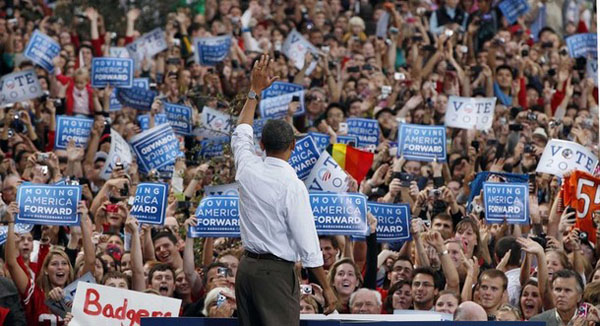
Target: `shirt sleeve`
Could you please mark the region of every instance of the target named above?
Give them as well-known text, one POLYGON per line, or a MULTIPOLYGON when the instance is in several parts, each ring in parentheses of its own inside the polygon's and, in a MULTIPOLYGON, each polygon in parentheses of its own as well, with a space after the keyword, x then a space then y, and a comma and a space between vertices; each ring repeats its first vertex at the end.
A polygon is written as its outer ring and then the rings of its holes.
POLYGON ((300 257, 303 267, 308 268, 319 267, 323 265, 323 258, 314 222, 313 214, 311 209, 309 196, 303 184, 299 184, 293 187, 286 193, 285 202, 285 206, 287 209, 287 218, 288 228, 291 233, 292 240, 296 243, 297 253, 300 257))
POLYGON ((433 12, 430 19, 430 31, 432 34, 439 35, 443 30, 443 26, 438 26, 437 13, 438 12, 433 12))
POLYGON ((231 143, 232 153, 233 151, 236 170, 236 180, 238 180, 238 176, 242 171, 247 164, 256 160, 259 159, 254 150, 253 131, 252 126, 245 124, 239 124, 236 128, 232 136, 231 143))

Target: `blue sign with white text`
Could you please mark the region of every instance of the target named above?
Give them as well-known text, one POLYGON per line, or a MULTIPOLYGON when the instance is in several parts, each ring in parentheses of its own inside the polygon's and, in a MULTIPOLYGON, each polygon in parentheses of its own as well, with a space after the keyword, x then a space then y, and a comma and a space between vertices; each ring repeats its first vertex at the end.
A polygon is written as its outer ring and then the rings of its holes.
POLYGON ((377 224, 376 229, 378 242, 395 242, 409 240, 411 239, 410 229, 410 224, 411 212, 408 204, 393 204, 383 203, 367 202, 368 210, 377 220, 377 224))
POLYGON ((67 145, 72 138, 77 146, 86 148, 94 121, 93 119, 58 115, 56 121, 55 144, 55 149, 66 149, 67 145))
POLYGON ((260 118, 259 119, 255 119, 253 123, 253 129, 254 139, 256 140, 260 140, 262 136, 262 130, 264 126, 268 119, 264 119, 260 118))
POLYGON ((315 164, 319 158, 320 154, 312 138, 307 136, 296 142, 295 148, 292 152, 289 160, 288 161, 295 171, 299 179, 303 179, 307 177, 310 173, 315 164))
POLYGON ((53 59, 59 55, 61 48, 59 43, 58 43, 48 36, 36 30, 31 36, 28 45, 23 53, 25 57, 29 59, 51 73, 54 71, 54 66, 53 59))
POLYGON ((303 85, 277 81, 261 92, 261 100, 259 104, 260 116, 265 119, 281 119, 287 115, 289 103, 292 101, 294 96, 297 96, 300 104, 294 116, 299 116, 305 114, 304 95, 303 85))
POLYGON ((348 118, 346 121, 348 125, 348 135, 355 136, 358 138, 358 143, 356 146, 361 148, 376 147, 379 142, 379 128, 378 121, 374 119, 356 118, 348 118))
MULTIPOLYGON (((330 145, 330 136, 326 134, 322 133, 314 132, 309 132, 308 134, 314 141, 320 154, 330 145)), ((353 147, 357 147, 358 139, 356 136, 336 135, 337 143, 341 144, 345 144, 349 145, 353 147)))
MULTIPOLYGON (((109 111, 112 112, 119 111, 122 107, 122 105, 117 98, 117 89, 115 88, 112 92, 110 96, 110 100, 109 111)), ((149 90, 149 79, 147 78, 134 78, 133 83, 133 87, 135 87, 142 88, 146 90, 149 90)))
POLYGON ((529 224, 529 209, 528 204, 529 188, 528 183, 513 183, 491 182, 484 182, 483 187, 484 204, 486 221, 489 223, 503 223, 505 219, 510 224, 529 224))
POLYGON ((367 197, 358 193, 340 193, 318 192, 310 192, 309 195, 316 228, 319 235, 346 235, 363 236, 368 235, 369 228, 367 222, 367 197))
POLYGON ((240 237, 239 220, 238 197, 234 196, 208 196, 201 200, 195 213, 198 223, 196 227, 190 227, 189 232, 190 237, 240 237))
POLYGON ((138 87, 132 87, 130 88, 118 88, 116 91, 116 96, 118 100, 122 105, 134 108, 135 109, 143 111, 149 111, 156 95, 154 91, 138 87))
POLYGON ((519 17, 529 12, 530 8, 528 2, 525 0, 503 0, 498 6, 504 16, 511 25, 515 23, 519 17))
POLYGON ((180 156, 179 141, 169 124, 162 124, 138 134, 131 139, 130 143, 137 157, 138 164, 143 171, 149 172, 154 169, 158 169, 175 162, 176 158, 180 156))
POLYGON ((590 57, 593 59, 597 58, 597 46, 598 42, 597 38, 597 34, 593 33, 580 33, 582 34, 577 34, 567 37, 566 41, 570 57, 575 58, 592 56, 590 57))
POLYGON ((439 163, 446 161, 446 130, 444 126, 429 126, 409 124, 401 124, 398 137, 398 156, 402 155, 406 160, 427 161, 432 161, 435 157, 439 163))
POLYGON ((133 59, 102 57, 92 58, 91 77, 91 81, 92 87, 97 88, 105 87, 108 85, 121 88, 131 88, 133 85, 133 81, 134 63, 133 59))
POLYGON ((65 186, 30 184, 23 184, 18 187, 17 200, 19 208, 19 213, 16 218, 16 223, 51 225, 79 225, 80 218, 77 212, 77 207, 78 203, 81 199, 81 190, 80 186, 65 186))
MULTIPOLYGON (((149 113, 144 115, 139 115, 137 118, 139 124, 142 131, 144 131, 150 129, 150 117, 149 113)), ((163 114, 159 113, 154 116, 154 121, 155 119, 154 125, 156 126, 161 124, 168 123, 167 117, 166 114, 163 114)))
POLYGON ((226 35, 222 36, 203 38, 199 38, 195 40, 195 44, 197 56, 197 61, 200 65, 209 66, 214 66, 225 59, 229 53, 231 45, 232 39, 231 35, 226 35))
POLYGON ((190 107, 171 103, 167 102, 164 102, 164 111, 167 117, 169 123, 175 132, 178 134, 187 136, 192 134, 192 110, 190 107))
POLYGON ((168 187, 166 184, 158 183, 141 183, 137 186, 133 204, 130 211, 131 216, 137 218, 140 223, 163 225, 165 218, 167 203, 168 191, 168 187))
POLYGON ((200 141, 201 150, 200 151, 200 155, 202 158, 206 158, 219 157, 224 155, 225 147, 229 142, 229 137, 221 137, 219 138, 205 139, 200 141))

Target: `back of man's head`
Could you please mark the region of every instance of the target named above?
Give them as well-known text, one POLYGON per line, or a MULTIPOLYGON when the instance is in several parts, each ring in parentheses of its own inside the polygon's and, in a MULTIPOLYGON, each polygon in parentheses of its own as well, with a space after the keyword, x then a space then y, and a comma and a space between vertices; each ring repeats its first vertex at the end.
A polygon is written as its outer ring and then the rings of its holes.
POLYGON ((268 120, 265 124, 262 131, 261 141, 267 154, 277 154, 283 152, 290 147, 294 140, 294 133, 291 125, 283 120, 268 120))
POLYGON ((496 257, 497 261, 500 261, 509 250, 511 250, 511 252, 507 265, 513 267, 520 266, 520 259, 521 255, 520 246, 517 242, 515 236, 505 236, 500 239, 497 243, 494 250, 496 257))
POLYGON ((476 303, 472 301, 465 301, 458 306, 454 313, 454 321, 488 321, 486 312, 483 307, 476 303))

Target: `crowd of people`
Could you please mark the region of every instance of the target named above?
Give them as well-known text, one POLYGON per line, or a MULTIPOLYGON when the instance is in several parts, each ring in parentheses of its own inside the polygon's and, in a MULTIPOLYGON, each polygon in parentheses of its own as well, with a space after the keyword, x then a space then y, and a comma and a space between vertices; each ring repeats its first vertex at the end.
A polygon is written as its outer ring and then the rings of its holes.
MULTIPOLYGON (((162 100, 192 107, 194 114, 193 125, 199 129, 204 106, 235 115, 241 110, 238 94, 248 94, 250 70, 262 53, 270 54, 272 72, 279 80, 303 85, 305 115, 294 115, 299 103, 291 103, 286 118, 299 137, 313 130, 330 135, 332 140, 348 131, 342 127, 348 117, 376 118, 380 129, 379 143, 368 176, 348 191, 360 192, 373 202, 411 204, 410 240, 399 243, 377 243, 375 220, 370 220, 371 235, 362 241, 345 236, 319 236, 328 283, 337 297, 337 313, 392 314, 395 310, 434 311, 453 315, 454 320, 546 321, 548 325, 591 325, 600 322, 600 248, 575 226, 575 212, 564 206, 560 194, 562 178, 534 171, 549 139, 576 141, 598 156, 598 96, 597 79, 586 70, 586 58, 571 58, 564 39, 577 33, 597 33, 595 2, 584 0, 528 0, 530 10, 510 25, 496 0, 394 0, 305 0, 204 0, 175 6, 163 25, 169 49, 143 61, 135 76, 148 78, 158 96, 150 111, 150 127, 162 109, 162 100), (447 159, 445 163, 412 161, 394 154, 400 124, 443 125, 449 96, 497 98, 492 128, 486 131, 447 128, 447 159), (483 172, 526 174, 530 175, 530 224, 487 224, 481 209, 484 200, 469 187, 478 173, 483 172), (214 67, 201 65, 194 59, 193 38, 230 34, 233 38, 229 55, 214 67), (282 52, 286 36, 296 29, 320 52, 306 55, 302 70, 282 52), (409 184, 397 178, 400 172, 411 175, 409 184), (382 31, 383 15, 389 22, 382 31)), ((0 325, 68 325, 73 315, 57 316, 45 302, 64 298, 63 288, 89 271, 100 284, 182 299, 181 316, 236 317, 235 278, 243 248, 238 238, 188 238, 188 227, 199 222, 193 213, 207 186, 235 182, 235 168, 231 154, 205 159, 193 151, 203 139, 194 135, 183 139, 185 156, 177 159, 173 170, 183 181, 183 191, 178 193, 171 187, 164 226, 141 225, 129 212, 127 202, 139 183, 157 178, 140 172, 136 163, 116 167, 107 181, 100 176, 110 149, 112 128, 127 140, 142 132, 136 116, 147 113, 125 106, 117 112, 109 112, 111 88, 94 89, 89 82, 92 57, 108 56, 110 48, 131 43, 145 32, 135 28, 143 9, 120 3, 112 15, 126 17, 126 30, 107 31, 104 17, 94 8, 80 8, 86 19, 83 25, 57 18, 44 1, 16 0, 0 3, 0 71, 4 74, 35 68, 45 96, 11 104, 0 111, 2 223, 9 227, 0 262, 0 325), (82 190, 80 227, 37 225, 29 232, 15 232, 16 194, 20 183, 52 184, 63 180, 77 180, 82 190), (86 149, 71 143, 65 151, 54 148, 57 115, 85 116, 95 119, 86 149), (55 39, 61 47, 53 73, 35 65, 22 54, 35 29, 55 39)), ((298 265, 301 313, 323 313, 323 288, 298 265)), ((593 220, 600 223, 600 210, 593 220)))

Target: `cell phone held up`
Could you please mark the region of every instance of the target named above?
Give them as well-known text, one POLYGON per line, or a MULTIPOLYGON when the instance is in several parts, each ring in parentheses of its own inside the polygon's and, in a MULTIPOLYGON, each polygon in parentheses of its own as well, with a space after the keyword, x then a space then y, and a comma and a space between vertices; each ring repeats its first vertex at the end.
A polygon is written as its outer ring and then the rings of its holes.
POLYGON ((402 187, 410 187, 410 183, 414 180, 414 178, 411 174, 404 172, 394 172, 393 177, 393 179, 399 179, 402 187))

